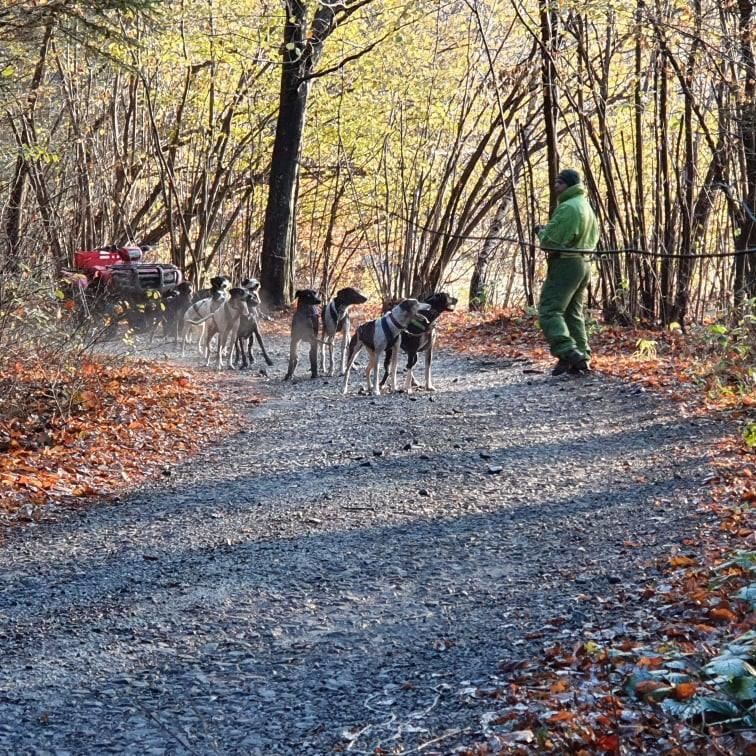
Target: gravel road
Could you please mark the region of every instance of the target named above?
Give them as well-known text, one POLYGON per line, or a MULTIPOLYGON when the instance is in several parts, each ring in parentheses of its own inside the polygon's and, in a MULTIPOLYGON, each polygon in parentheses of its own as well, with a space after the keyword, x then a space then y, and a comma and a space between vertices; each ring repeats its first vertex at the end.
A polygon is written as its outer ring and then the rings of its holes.
POLYGON ((258 408, 248 404, 249 428, 174 469, 172 475, 116 503, 62 513, 54 520, 5 530, 0 546, 0 754, 286 754, 373 753, 376 748, 444 754, 479 737, 494 702, 470 695, 471 688, 496 685, 501 663, 529 656, 557 640, 622 634, 624 624, 645 610, 625 600, 627 584, 641 584, 655 575, 653 564, 696 526, 695 504, 708 471, 705 451, 728 429, 712 420, 683 418, 677 407, 638 388, 598 376, 551 378, 525 363, 485 362, 443 352, 436 364, 436 394, 366 396, 356 392, 342 398, 338 379, 284 383, 286 344, 276 339, 271 377, 240 373, 231 402, 251 391, 268 397, 258 408))

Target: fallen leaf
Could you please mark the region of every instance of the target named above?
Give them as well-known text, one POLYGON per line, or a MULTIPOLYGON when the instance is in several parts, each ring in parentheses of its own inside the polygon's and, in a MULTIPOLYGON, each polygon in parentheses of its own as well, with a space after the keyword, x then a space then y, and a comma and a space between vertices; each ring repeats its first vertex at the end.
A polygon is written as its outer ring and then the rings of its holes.
POLYGON ((693 683, 681 683, 676 685, 675 684, 673 696, 678 700, 686 700, 694 696, 697 691, 697 686, 693 683))

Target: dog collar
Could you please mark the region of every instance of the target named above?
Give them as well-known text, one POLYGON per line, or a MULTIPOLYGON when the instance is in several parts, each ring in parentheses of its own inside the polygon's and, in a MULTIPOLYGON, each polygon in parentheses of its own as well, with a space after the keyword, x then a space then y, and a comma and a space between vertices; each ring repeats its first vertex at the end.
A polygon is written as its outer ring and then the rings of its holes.
POLYGON ((391 322, 398 330, 402 330, 402 328, 401 324, 397 321, 393 315, 393 313, 389 312, 388 314, 388 318, 391 322))

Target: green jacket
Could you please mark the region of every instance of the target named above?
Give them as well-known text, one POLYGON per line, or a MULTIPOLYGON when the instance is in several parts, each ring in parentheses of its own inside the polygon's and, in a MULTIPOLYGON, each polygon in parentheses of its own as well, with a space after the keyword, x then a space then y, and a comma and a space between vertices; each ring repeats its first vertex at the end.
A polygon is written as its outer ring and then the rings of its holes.
POLYGON ((588 252, 593 251, 596 247, 599 236, 599 230, 596 217, 586 197, 585 187, 580 183, 566 189, 557 197, 558 207, 545 227, 539 234, 540 246, 546 250, 562 251, 563 256, 578 256, 578 252, 571 254, 563 251, 573 249, 588 252))

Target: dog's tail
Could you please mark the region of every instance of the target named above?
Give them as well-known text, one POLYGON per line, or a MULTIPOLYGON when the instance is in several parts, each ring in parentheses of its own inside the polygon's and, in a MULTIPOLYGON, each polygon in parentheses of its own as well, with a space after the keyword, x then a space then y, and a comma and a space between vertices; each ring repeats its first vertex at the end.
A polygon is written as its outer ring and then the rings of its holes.
POLYGON ((212 318, 215 313, 213 312, 208 315, 204 317, 199 320, 192 320, 189 318, 185 317, 185 320, 189 323, 193 325, 198 325, 203 323, 212 318))

